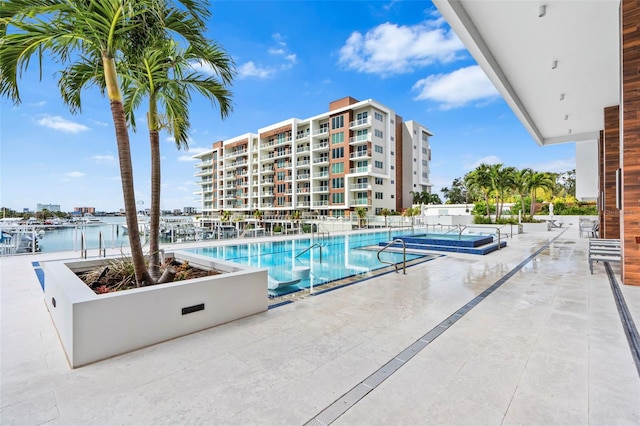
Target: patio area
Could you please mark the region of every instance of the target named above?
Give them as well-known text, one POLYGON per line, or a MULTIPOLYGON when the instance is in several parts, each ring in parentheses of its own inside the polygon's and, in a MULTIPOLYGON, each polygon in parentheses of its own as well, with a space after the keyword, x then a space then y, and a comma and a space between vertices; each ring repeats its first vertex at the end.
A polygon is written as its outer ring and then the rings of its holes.
MULTIPOLYGON (((228 425, 377 424, 484 424, 640 424, 640 379, 603 264, 597 263, 591 276, 587 262, 588 238, 580 238, 577 222, 565 228, 514 235, 506 248, 485 256, 452 253, 437 259, 408 268, 406 275, 392 273, 272 309, 267 312, 73 370, 69 367, 43 300, 43 294, 31 262, 80 257, 76 252, 0 258, 1 318, 1 398, 0 421, 3 425, 222 424, 228 425)), ((640 287, 619 286, 635 323, 640 322, 640 287)), ((620 266, 611 265, 617 276, 620 266)))

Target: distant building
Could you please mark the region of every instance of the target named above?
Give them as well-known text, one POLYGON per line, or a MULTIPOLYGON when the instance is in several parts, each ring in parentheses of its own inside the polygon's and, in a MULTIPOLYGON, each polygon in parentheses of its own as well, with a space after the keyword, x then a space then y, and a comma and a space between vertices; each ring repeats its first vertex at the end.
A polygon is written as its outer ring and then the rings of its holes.
POLYGON ((93 214, 91 215, 95 214, 95 208, 93 207, 74 207, 73 213, 74 215, 93 214))
POLYGON ((196 214, 197 212, 197 208, 195 207, 184 207, 183 210, 183 214, 196 214))
POLYGON ((174 209, 172 213, 174 215, 182 215, 182 210, 180 209, 174 209))
POLYGON ((414 121, 405 121, 391 109, 372 99, 358 101, 350 96, 329 103, 329 111, 304 119, 291 118, 227 140, 213 143, 212 150, 192 156, 200 161, 195 174, 200 190, 195 194, 200 196, 202 214, 208 216, 224 210, 247 213, 259 209, 268 214, 285 214, 295 210, 333 216, 346 216, 357 208, 365 208, 369 214, 378 214, 384 209, 399 211, 412 205, 412 192, 432 192, 429 177, 429 162, 431 158, 429 138, 433 135, 426 127, 414 121))
POLYGON ((57 212, 61 211, 60 206, 61 205, 53 204, 47 204, 37 203, 37 207, 36 211, 41 211, 45 210, 45 209, 53 212, 57 212))

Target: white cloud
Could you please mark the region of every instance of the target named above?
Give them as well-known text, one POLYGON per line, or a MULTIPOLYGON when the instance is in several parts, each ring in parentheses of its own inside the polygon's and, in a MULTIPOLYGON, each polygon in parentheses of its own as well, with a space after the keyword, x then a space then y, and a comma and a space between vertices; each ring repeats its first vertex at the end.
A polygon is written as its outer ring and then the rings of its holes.
POLYGON ((104 127, 108 126, 110 124, 108 123, 96 120, 90 119, 89 121, 93 123, 94 124, 104 127))
POLYGON ((286 55, 285 58, 286 60, 292 63, 295 63, 297 59, 297 55, 295 54, 288 54, 290 55, 286 55))
POLYGON ((276 71, 272 68, 262 67, 256 66, 252 60, 241 65, 238 69, 238 78, 256 77, 262 79, 270 77, 276 71))
POLYGON ((44 101, 41 101, 27 104, 30 106, 39 107, 46 105, 46 101, 42 100, 44 101))
POLYGON ((536 171, 545 172, 552 172, 556 173, 565 172, 569 170, 575 169, 576 165, 575 156, 570 158, 562 159, 558 159, 541 163, 522 164, 522 168, 528 167, 536 171))
POLYGON ((469 163, 464 164, 463 167, 466 170, 472 170, 478 167, 482 163, 490 165, 499 164, 504 163, 499 157, 494 155, 489 155, 491 156, 486 156, 478 159, 469 163))
POLYGON ((95 155, 90 158, 92 159, 99 163, 109 163, 114 162, 115 159, 113 155, 107 154, 109 155, 95 155))
POLYGON ((77 171, 73 171, 65 174, 66 177, 73 178, 77 178, 85 176, 85 173, 77 171))
POLYGON ((36 121, 39 125, 64 132, 71 133, 77 133, 88 130, 90 129, 88 127, 78 123, 67 120, 59 116, 44 115, 44 116, 36 121))
POLYGON ((273 33, 272 37, 276 42, 278 44, 282 46, 286 46, 286 41, 285 43, 284 38, 281 34, 277 33, 273 33))
POLYGON ((274 55, 282 55, 285 53, 284 49, 280 48, 269 48, 268 51, 269 54, 274 55))
POLYGON ((183 162, 191 162, 200 161, 198 160, 193 158, 189 155, 180 155, 177 160, 183 162))
POLYGON ((457 52, 463 49, 463 45, 454 33, 450 30, 435 25, 442 25, 439 21, 432 20, 413 26, 401 26, 387 22, 379 25, 363 34, 357 31, 352 33, 339 52, 339 63, 347 68, 360 72, 386 75, 408 73, 437 61, 446 62, 454 60, 457 52))
POLYGON ((436 74, 420 80, 414 84, 413 90, 418 92, 415 100, 430 100, 439 103, 441 109, 449 109, 463 106, 469 103, 477 101, 487 101, 499 96, 498 92, 478 65, 468 67, 461 68, 448 74, 436 74))

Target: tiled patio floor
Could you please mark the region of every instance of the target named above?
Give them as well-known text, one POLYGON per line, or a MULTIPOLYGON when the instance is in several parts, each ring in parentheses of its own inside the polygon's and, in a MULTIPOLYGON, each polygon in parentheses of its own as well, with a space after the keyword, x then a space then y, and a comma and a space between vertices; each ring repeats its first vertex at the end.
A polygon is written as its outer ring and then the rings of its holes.
MULTIPOLYGON (((554 237, 559 237, 500 287, 345 412, 334 425, 467 424, 640 424, 640 381, 604 269, 600 263, 590 276, 586 259, 587 240, 579 238, 576 224, 567 230, 522 234, 509 239, 507 248, 484 257, 452 254, 407 269, 407 275, 389 274, 273 309, 267 312, 74 370, 69 368, 45 306, 32 261, 77 256, 75 252, 1 258, 1 398, 0 421, 3 425, 229 424, 301 425, 315 420, 328 407, 464 305, 485 290, 554 237)), ((640 323, 640 287, 621 286, 636 324, 640 323)))

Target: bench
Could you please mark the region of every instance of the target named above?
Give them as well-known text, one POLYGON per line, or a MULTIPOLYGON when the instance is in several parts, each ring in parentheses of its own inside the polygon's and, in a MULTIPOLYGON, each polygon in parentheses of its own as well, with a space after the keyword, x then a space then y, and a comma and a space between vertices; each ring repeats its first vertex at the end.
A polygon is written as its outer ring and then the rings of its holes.
POLYGON ((606 262, 619 263, 621 260, 621 254, 620 239, 608 239, 592 238, 589 242, 589 251, 588 256, 590 272, 593 275, 593 262, 606 262))

